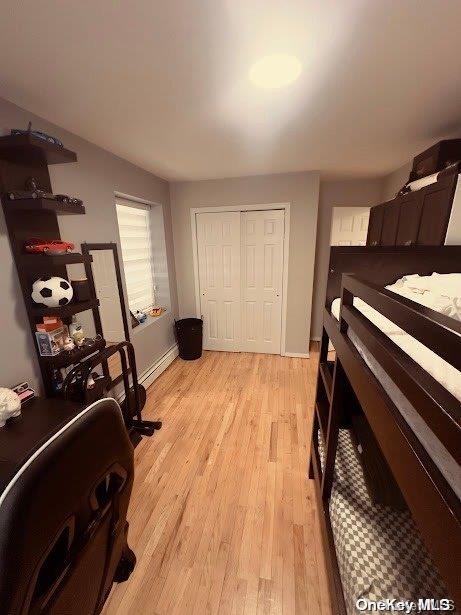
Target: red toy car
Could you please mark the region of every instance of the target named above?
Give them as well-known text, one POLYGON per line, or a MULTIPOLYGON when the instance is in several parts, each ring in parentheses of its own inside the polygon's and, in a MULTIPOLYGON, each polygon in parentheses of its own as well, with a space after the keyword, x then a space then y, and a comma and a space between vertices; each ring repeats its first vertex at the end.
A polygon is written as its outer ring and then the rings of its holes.
POLYGON ((74 244, 72 243, 60 240, 53 240, 33 238, 27 241, 25 245, 25 251, 32 253, 40 253, 52 255, 63 254, 70 252, 75 248, 74 244))

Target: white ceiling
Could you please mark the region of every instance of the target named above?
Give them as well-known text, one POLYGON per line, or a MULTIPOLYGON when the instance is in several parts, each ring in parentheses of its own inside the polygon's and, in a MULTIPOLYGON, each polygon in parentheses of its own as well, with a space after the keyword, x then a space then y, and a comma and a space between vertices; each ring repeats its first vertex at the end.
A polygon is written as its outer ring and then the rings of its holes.
POLYGON ((146 169, 168 179, 196 179, 321 169, 327 175, 378 175, 391 171, 440 137, 461 130, 461 1, 455 0, 81 0, 2 0, 0 12, 0 95, 33 112, 146 169), (281 90, 259 90, 247 79, 250 66, 262 56, 274 53, 296 54, 305 66, 299 81, 281 90))

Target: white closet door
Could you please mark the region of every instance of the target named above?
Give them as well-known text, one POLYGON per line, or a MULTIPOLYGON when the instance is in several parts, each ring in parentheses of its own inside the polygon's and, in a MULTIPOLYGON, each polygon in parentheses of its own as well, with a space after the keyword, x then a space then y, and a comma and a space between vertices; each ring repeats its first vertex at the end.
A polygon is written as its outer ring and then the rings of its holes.
POLYGON ((241 300, 240 255, 241 251, 240 224, 240 212, 220 212, 197 214, 197 235, 201 305, 201 313, 204 321, 203 340, 203 348, 209 350, 240 351, 240 310, 241 300))
POLYGON ((281 354, 281 315, 282 293, 284 225, 284 210, 242 212, 242 351, 273 354, 281 354))
POLYGON ((334 207, 333 210, 330 245, 335 246, 365 246, 366 242, 369 219, 370 208, 366 207, 334 207))

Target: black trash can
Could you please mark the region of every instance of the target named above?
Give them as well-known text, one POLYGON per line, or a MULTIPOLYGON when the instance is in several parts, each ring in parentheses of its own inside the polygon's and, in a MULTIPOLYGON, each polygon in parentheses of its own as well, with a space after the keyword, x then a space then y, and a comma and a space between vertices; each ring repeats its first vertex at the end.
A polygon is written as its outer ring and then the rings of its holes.
POLYGON ((202 340, 203 322, 201 319, 193 318, 180 319, 182 320, 175 321, 175 328, 179 351, 180 358, 187 360, 194 360, 200 358, 202 354, 202 340))

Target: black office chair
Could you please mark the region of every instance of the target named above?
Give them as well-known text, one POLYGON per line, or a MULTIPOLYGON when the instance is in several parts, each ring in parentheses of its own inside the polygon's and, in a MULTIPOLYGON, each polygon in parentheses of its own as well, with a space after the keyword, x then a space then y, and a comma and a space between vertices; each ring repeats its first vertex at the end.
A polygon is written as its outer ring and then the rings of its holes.
POLYGON ((99 613, 114 581, 126 580, 134 567, 135 556, 128 546, 126 514, 133 482, 133 450, 118 403, 111 399, 102 399, 84 409, 55 433, 27 459, 9 482, 0 498, 0 615, 7 615, 93 615, 99 613))

